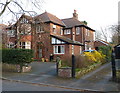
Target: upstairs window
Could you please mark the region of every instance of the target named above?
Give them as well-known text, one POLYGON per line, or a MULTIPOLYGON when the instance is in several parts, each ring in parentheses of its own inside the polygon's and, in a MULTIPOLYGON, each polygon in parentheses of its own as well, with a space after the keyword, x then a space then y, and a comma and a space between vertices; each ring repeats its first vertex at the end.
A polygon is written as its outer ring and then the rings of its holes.
POLYGON ((64 29, 64 34, 67 35, 67 34, 71 34, 71 30, 70 29, 66 29, 65 31, 64 29))
POLYGON ((76 35, 79 35, 80 33, 80 27, 76 27, 76 35))
POLYGON ((28 23, 28 20, 26 18, 22 18, 20 22, 21 23, 28 23))
POLYGON ((8 32, 7 30, 7 35, 11 37, 15 37, 15 30, 9 30, 8 32))
POLYGON ((89 36, 90 34, 89 29, 86 29, 86 36, 89 36))
POLYGON ((53 25, 53 33, 56 33, 56 25, 53 25))
POLYGON ((64 29, 60 28, 60 35, 63 35, 63 30, 64 29))
POLYGON ((39 33, 44 32, 43 29, 43 27, 41 26, 36 26, 36 33, 39 33))

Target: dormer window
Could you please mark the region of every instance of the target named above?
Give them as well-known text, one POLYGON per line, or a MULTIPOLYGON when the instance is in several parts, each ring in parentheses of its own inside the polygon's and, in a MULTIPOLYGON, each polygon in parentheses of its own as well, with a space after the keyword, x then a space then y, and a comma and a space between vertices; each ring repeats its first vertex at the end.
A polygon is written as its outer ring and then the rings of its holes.
POLYGON ((79 35, 80 33, 80 27, 76 27, 76 35, 79 35))

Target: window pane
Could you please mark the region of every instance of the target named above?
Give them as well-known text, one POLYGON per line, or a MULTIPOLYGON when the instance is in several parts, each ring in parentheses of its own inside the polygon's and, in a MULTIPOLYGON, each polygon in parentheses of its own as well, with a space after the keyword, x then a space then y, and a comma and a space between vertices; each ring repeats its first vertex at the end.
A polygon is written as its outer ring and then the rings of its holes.
POLYGON ((57 53, 57 46, 55 46, 54 49, 54 53, 57 53))
POLYGON ((61 53, 61 48, 62 47, 58 46, 58 53, 61 53))
POLYGON ((52 39, 52 44, 55 44, 55 40, 57 39, 53 38, 52 39))
POLYGON ((61 53, 64 53, 64 46, 61 46, 61 53))

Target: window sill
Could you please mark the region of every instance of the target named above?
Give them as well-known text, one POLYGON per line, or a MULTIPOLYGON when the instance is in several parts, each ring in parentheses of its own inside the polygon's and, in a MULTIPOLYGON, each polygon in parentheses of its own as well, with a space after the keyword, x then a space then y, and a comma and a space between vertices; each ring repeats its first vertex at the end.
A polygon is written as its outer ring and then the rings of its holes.
POLYGON ((66 53, 64 53, 53 53, 56 55, 62 55, 66 53))

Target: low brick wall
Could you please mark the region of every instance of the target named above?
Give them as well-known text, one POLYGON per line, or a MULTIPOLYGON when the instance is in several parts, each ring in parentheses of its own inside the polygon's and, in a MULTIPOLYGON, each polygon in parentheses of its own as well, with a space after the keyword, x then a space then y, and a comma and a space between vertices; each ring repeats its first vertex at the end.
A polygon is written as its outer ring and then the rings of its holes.
MULTIPOLYGON (((20 65, 7 64, 2 64, 2 71, 5 72, 3 71, 12 72, 20 72, 20 65)), ((22 69, 21 73, 22 72, 29 72, 31 70, 31 66, 25 67, 27 66, 23 66, 22 69)))
POLYGON ((71 70, 72 72, 71 67, 60 67, 62 68, 58 68, 58 75, 59 77, 68 78, 72 77, 71 72, 71 70))

